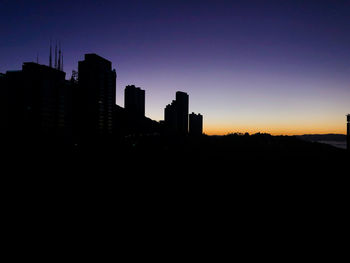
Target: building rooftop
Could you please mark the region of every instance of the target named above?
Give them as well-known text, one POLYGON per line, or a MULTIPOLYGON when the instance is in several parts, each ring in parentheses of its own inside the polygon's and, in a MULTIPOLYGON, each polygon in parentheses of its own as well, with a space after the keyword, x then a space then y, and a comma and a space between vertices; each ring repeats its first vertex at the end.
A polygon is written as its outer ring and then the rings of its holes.
POLYGON ((141 87, 137 87, 134 85, 127 85, 125 89, 135 89, 141 91, 145 91, 140 88, 141 87))
POLYGON ((107 63, 111 63, 112 62, 94 53, 88 53, 84 55, 85 60, 97 60, 107 62, 107 63))
POLYGON ((43 69, 47 69, 57 71, 64 72, 60 70, 53 67, 51 67, 47 65, 43 64, 39 64, 35 62, 25 62, 24 61, 23 66, 28 66, 35 67, 43 69))

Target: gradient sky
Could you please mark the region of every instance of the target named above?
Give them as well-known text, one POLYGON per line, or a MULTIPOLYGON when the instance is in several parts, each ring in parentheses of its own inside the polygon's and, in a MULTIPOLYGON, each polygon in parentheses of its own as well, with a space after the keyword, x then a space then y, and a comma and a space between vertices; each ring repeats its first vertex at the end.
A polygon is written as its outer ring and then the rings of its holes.
POLYGON ((0 71, 20 69, 23 61, 34 61, 39 53, 39 63, 48 64, 50 38, 61 41, 64 54, 65 69, 68 78, 85 53, 96 53, 111 61, 117 72, 117 104, 123 106, 123 92, 126 85, 134 84, 146 90, 146 116, 156 120, 162 120, 164 107, 174 99, 176 90, 185 91, 190 95, 190 111, 204 114, 204 131, 208 134, 224 134, 232 132, 267 132, 273 134, 334 133, 345 133, 345 114, 350 113, 350 1, 334 0, 275 0, 245 1, 204 0, 120 1, 88 0, 80 1, 50 0, 34 1, 0 0, 0 71))

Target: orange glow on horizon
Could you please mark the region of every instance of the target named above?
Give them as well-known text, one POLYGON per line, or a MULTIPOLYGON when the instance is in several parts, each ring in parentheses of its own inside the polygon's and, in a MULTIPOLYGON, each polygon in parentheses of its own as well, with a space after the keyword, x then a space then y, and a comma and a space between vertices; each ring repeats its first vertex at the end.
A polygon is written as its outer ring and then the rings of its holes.
POLYGON ((267 133, 273 135, 287 135, 291 136, 292 135, 315 134, 346 134, 346 127, 320 128, 289 128, 291 127, 271 128, 261 127, 261 129, 257 128, 253 129, 254 128, 239 128, 231 127, 233 128, 225 127, 220 128, 216 127, 210 126, 212 127, 205 127, 203 132, 208 135, 226 135, 232 133, 243 133, 241 134, 247 133, 251 134, 260 133, 267 133))
POLYGON ((346 119, 342 116, 332 117, 323 115, 319 116, 314 116, 314 118, 306 118, 304 114, 299 116, 289 116, 285 118, 273 118, 263 116, 259 118, 237 118, 235 122, 230 123, 228 119, 224 118, 221 119, 211 118, 204 122, 203 130, 205 134, 212 135, 226 135, 232 133, 247 133, 251 134, 260 133, 267 133, 273 135, 292 135, 315 134, 347 134, 346 125, 346 119))

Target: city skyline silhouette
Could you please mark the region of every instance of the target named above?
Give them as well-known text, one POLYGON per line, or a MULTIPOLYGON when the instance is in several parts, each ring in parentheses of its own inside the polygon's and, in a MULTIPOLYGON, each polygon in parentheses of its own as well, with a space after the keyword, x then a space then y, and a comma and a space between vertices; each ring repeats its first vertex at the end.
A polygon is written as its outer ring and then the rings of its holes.
POLYGON ((198 112, 204 115, 203 132, 209 135, 222 135, 232 133, 269 133, 275 135, 330 134, 347 134, 343 116, 349 112, 349 53, 346 47, 349 42, 347 17, 349 6, 343 2, 323 1, 308 1, 304 3, 267 1, 203 1, 150 1, 146 4, 138 1, 107 1, 99 6, 93 1, 85 1, 83 5, 66 1, 53 1, 44 4, 27 1, 1 1, 2 27, 0 72, 20 69, 23 62, 37 61, 41 64, 48 64, 49 44, 50 38, 54 52, 56 41, 63 51, 63 65, 69 79, 72 70, 78 71, 77 66, 85 53, 96 53, 112 62, 117 72, 116 103, 124 106, 124 87, 131 84, 146 90, 145 116, 160 122, 164 117, 163 107, 172 101, 175 91, 186 91, 191 97, 189 112, 198 112))
MULTIPOLYGON (((134 85, 127 85, 124 89, 124 106, 125 110, 133 115, 139 115, 145 117, 146 91, 134 85)), ((54 50, 52 47, 51 40, 50 43, 50 54, 48 60, 49 61, 47 65, 37 63, 40 61, 32 62, 24 62, 23 67, 31 64, 35 64, 54 69, 60 74, 62 73, 63 80, 65 80, 66 73, 63 69, 63 51, 61 50, 60 43, 57 47, 57 40, 54 50)), ((186 132, 187 134, 190 130, 191 123, 189 122, 190 116, 195 122, 200 123, 200 127, 195 128, 202 134, 203 132, 203 117, 199 112, 198 116, 193 112, 189 116, 189 108, 187 104, 185 112, 186 119, 182 120, 187 123, 186 132)), ((174 126, 174 119, 169 121, 169 116, 167 121, 167 112, 170 109, 175 107, 177 102, 176 99, 164 107, 164 118, 159 121, 152 120, 163 125, 166 120, 169 126, 174 126)), ((117 74, 113 68, 114 75, 115 74, 113 82, 114 82, 110 96, 114 102, 110 105, 113 107, 122 108, 116 104, 116 99, 117 74)), ((89 54, 85 54, 85 59, 95 56, 97 58, 103 59, 110 64, 110 69, 112 70, 111 62, 93 53, 89 54)), ((71 82, 75 77, 75 81, 78 82, 79 69, 77 73, 74 69, 71 75, 71 82)), ((184 94, 187 98, 185 103, 189 104, 188 100, 188 95, 184 92, 180 91, 176 91, 176 98, 180 95, 184 94)), ((10 70, 5 72, 9 74, 20 72, 19 70, 10 70)), ((348 123, 347 126, 345 135, 349 133, 348 123)), ((325 139, 328 135, 332 136, 332 133, 325 133, 325 139)), ((5 79, 6 74, 1 74, 2 79, 5 79)), ((88 82, 82 85, 83 86, 88 85, 88 82)), ((349 118, 347 114, 347 123, 349 118)), ((226 134, 230 134, 234 132, 229 132, 226 134)), ((79 62, 79 66, 82 62, 82 61, 79 62)), ((83 90, 80 90, 83 95, 83 90)), ((107 97, 110 94, 106 94, 107 97)), ((176 127, 179 124, 175 124, 176 127)), ((176 130, 178 128, 172 128, 176 130)), ((88 104, 85 105, 87 108, 88 104)))
MULTIPOLYGON (((78 72, 73 72, 70 81, 65 78, 66 74, 63 70, 63 59, 61 47, 55 49, 54 63, 52 55, 52 46, 50 45, 49 65, 42 65, 37 62, 23 62, 22 70, 10 71, 0 75, 0 84, 4 97, 1 114, 4 121, 2 129, 3 137, 10 145, 14 143, 19 147, 34 147, 47 144, 62 144, 65 150, 76 150, 83 151, 91 147, 109 147, 108 144, 115 145, 116 141, 121 139, 122 143, 126 142, 128 137, 134 137, 132 145, 144 136, 150 136, 154 138, 156 143, 166 148, 174 141, 185 145, 183 149, 174 148, 175 152, 187 151, 193 142, 206 145, 209 141, 193 139, 197 136, 203 136, 203 114, 189 113, 189 95, 182 91, 176 91, 175 99, 164 108, 164 120, 156 121, 145 117, 146 91, 134 85, 127 85, 124 90, 124 108, 116 104, 116 90, 117 74, 110 61, 94 53, 84 54, 84 60, 78 62, 78 72), (183 138, 191 136, 189 140, 183 138)), ((251 140, 258 139, 253 149, 263 142, 258 140, 271 140, 271 134, 257 133, 252 136, 247 133, 232 133, 227 135, 225 140, 230 144, 239 138, 236 147, 247 138, 251 140)), ((328 138, 334 138, 339 141, 343 135, 328 134, 324 135, 308 135, 298 136, 298 140, 314 141, 326 143, 328 138)), ((347 136, 342 138, 350 151, 350 114, 347 114, 347 136)), ((282 146, 286 142, 278 136, 269 143, 282 146)), ((153 145, 146 141, 143 142, 151 149, 153 145)), ((299 142, 294 141, 300 147, 308 147, 299 142)), ((270 146, 262 146, 270 153, 270 146)), ((288 144, 293 142, 293 137, 285 146, 288 150, 288 144)), ((243 153, 248 150, 242 148, 243 153)), ((328 143, 340 147, 333 143, 328 143)))

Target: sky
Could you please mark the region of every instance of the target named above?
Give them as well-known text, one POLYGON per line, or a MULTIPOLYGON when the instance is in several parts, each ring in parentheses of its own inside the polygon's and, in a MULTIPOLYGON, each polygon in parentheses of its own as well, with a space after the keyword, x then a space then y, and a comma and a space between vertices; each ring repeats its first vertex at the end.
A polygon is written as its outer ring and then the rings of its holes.
POLYGON ((60 41, 64 55, 64 70, 69 78, 73 69, 77 70, 78 61, 83 60, 84 53, 95 53, 111 61, 117 73, 116 103, 124 107, 124 87, 133 84, 146 90, 146 115, 155 120, 163 120, 165 106, 174 99, 176 91, 188 92, 190 99, 190 112, 201 113, 204 119, 204 133, 209 134, 224 134, 238 132, 281 134, 285 135, 319 133, 346 133, 345 115, 350 112, 350 0, 274 0, 185 0, 142 0, 109 1, 23 0, 0 0, 0 72, 21 69, 22 62, 35 61, 38 55, 40 64, 48 64, 50 39, 60 41))

